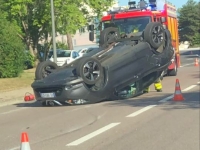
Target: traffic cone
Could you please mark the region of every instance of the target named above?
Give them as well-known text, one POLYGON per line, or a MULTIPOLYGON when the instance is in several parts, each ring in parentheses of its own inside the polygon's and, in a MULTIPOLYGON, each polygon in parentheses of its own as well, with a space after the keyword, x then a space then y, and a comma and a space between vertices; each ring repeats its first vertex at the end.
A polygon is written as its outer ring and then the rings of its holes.
POLYGON ((183 101, 184 99, 181 91, 180 84, 178 79, 176 79, 175 90, 174 96, 173 100, 176 101, 183 101))
POLYGON ((194 66, 199 66, 199 63, 197 58, 196 57, 194 66))
POLYGON ((21 145, 20 150, 31 150, 30 147, 29 143, 28 134, 25 132, 24 131, 21 135, 21 145))

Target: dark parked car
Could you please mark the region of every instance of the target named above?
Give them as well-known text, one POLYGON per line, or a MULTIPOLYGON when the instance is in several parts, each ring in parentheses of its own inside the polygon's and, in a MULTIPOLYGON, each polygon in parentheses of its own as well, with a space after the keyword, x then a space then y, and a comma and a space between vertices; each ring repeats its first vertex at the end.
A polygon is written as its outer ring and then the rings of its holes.
POLYGON ((162 72, 167 69, 168 65, 169 65, 174 53, 171 43, 171 36, 168 30, 164 29, 160 23, 149 23, 143 32, 135 34, 127 35, 122 37, 115 28, 111 27, 104 30, 102 35, 108 41, 96 51, 91 52, 69 64, 64 65, 59 69, 55 63, 48 61, 46 61, 39 64, 36 70, 36 79, 32 85, 37 101, 40 101, 52 105, 56 103, 61 105, 63 102, 74 103, 98 102, 104 100, 116 99, 120 98, 120 93, 131 84, 137 83, 137 90, 136 94, 142 91, 142 90, 150 85, 161 76, 162 72))

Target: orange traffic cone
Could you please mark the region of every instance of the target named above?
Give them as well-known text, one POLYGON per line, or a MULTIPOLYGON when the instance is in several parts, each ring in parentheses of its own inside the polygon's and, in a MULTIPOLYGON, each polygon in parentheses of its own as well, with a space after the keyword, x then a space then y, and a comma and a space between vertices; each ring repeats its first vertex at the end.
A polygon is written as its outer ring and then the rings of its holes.
POLYGON ((199 66, 199 63, 197 58, 196 57, 194 66, 199 66))
POLYGON ((176 101, 183 101, 184 99, 181 91, 180 84, 178 79, 176 79, 175 90, 174 96, 173 100, 176 101))
POLYGON ((32 150, 30 148, 28 136, 26 132, 23 132, 21 135, 21 145, 20 150, 32 150))

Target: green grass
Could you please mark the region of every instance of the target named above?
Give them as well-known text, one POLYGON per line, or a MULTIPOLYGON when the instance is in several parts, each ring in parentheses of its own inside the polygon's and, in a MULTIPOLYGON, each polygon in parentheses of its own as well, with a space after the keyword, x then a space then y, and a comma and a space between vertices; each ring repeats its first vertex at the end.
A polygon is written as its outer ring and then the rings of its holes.
POLYGON ((11 78, 4 78, 0 79, 0 92, 2 92, 14 90, 27 87, 31 87, 30 86, 34 80, 35 74, 35 68, 33 69, 26 70, 19 76, 21 77, 11 78))

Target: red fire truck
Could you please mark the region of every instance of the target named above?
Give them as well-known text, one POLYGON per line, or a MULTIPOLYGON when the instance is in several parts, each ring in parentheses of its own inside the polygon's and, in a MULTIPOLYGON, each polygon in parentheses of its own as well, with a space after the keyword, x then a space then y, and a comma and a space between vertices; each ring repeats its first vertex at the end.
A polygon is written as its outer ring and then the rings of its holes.
POLYGON ((174 76, 178 75, 177 74, 177 69, 180 65, 179 41, 178 28, 178 21, 175 6, 165 0, 150 0, 147 2, 143 0, 140 0, 137 5, 135 1, 129 1, 129 8, 127 9, 122 9, 122 8, 115 10, 107 12, 107 14, 102 17, 101 22, 99 28, 100 31, 110 26, 111 23, 113 23, 119 28, 121 33, 122 32, 128 33, 133 32, 132 26, 137 27, 138 30, 144 30, 146 26, 149 22, 161 22, 165 28, 166 28, 171 32, 172 42, 175 52, 174 58, 171 60, 171 64, 166 71, 167 75, 174 76))

